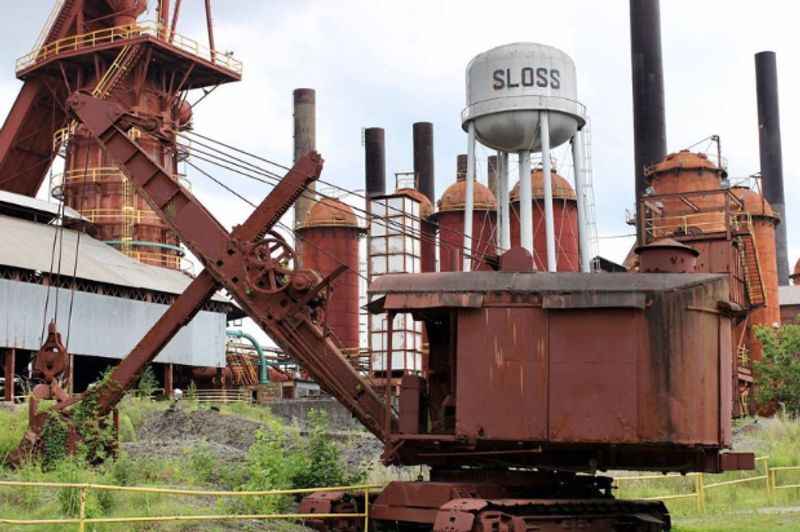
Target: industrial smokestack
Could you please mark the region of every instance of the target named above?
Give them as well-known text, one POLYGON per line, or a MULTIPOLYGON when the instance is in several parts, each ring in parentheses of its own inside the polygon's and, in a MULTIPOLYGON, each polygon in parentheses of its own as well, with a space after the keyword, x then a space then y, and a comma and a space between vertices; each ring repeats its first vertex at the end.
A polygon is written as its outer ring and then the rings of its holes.
POLYGON ((468 154, 458 154, 457 157, 457 168, 456 175, 457 181, 461 181, 465 180, 467 174, 468 160, 468 154))
POLYGON ((421 192, 433 203, 435 202, 434 152, 433 139, 433 124, 429 122, 418 122, 413 124, 414 171, 417 178, 416 188, 421 192))
POLYGON ((784 286, 789 284, 789 270, 783 177, 782 152, 780 126, 776 54, 770 50, 755 54, 760 159, 763 194, 765 198, 780 217, 781 222, 776 228, 776 253, 779 284, 784 286))
MULTIPOLYGON (((306 88, 294 89, 293 95, 294 103, 294 161, 297 162, 303 155, 316 149, 316 125, 315 90, 306 88)), ((298 199, 295 205, 295 227, 303 223, 308 212, 311 208, 315 200, 315 185, 311 184, 307 189, 305 193, 298 199)))
POLYGON ((385 133, 383 128, 367 128, 364 133, 365 151, 365 164, 366 190, 368 199, 369 198, 386 194, 385 140, 385 133))
POLYGON ((637 210, 639 201, 647 187, 645 179, 645 168, 664 159, 666 155, 666 137, 664 89, 660 22, 660 7, 659 0, 630 0, 631 51, 634 125, 636 195, 637 210))
POLYGON ((490 190, 495 196, 497 199, 497 159, 498 159, 496 155, 492 155, 488 157, 487 164, 487 174, 488 186, 490 190))

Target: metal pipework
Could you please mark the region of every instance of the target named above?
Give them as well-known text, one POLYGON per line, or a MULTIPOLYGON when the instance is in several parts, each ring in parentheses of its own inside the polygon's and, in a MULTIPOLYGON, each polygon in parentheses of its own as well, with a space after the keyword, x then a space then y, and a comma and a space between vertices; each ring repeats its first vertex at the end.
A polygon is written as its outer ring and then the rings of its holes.
MULTIPOLYGON (((635 185, 637 210, 639 202, 647 187, 645 172, 646 168, 664 159, 666 155, 666 129, 664 87, 660 23, 660 0, 630 0, 631 51, 635 163, 635 185)), ((642 234, 637 236, 640 243, 642 234)))
POLYGON ((759 141, 760 160, 763 192, 764 197, 780 217, 781 222, 776 229, 776 254, 779 284, 784 286, 789 284, 789 264, 788 260, 782 156, 776 54, 770 50, 755 54, 759 141))
POLYGON ((471 271, 472 249, 472 241, 474 194, 474 184, 476 172, 475 149, 476 139, 474 122, 470 122, 468 128, 468 142, 467 165, 465 192, 464 225, 464 246, 463 272, 471 271))
POLYGON ((588 222, 586 210, 585 191, 585 166, 584 153, 583 130, 578 130, 572 140, 572 152, 577 204, 578 229, 579 245, 580 267, 581 272, 587 273, 591 271, 590 265, 591 261, 588 233, 588 222))
POLYGON ((386 187, 385 140, 385 133, 383 128, 367 128, 364 132, 365 154, 365 172, 367 197, 369 198, 386 194, 386 187))
POLYGON ((552 182, 550 152, 550 132, 549 113, 543 112, 540 117, 541 150, 543 162, 544 211, 545 215, 546 252, 547 256, 547 271, 552 272, 557 271, 557 263, 555 237, 553 205, 552 182))
POLYGON ((497 199, 498 190, 497 187, 497 173, 498 155, 492 155, 487 158, 487 180, 488 188, 497 199))
MULTIPOLYGON (((316 121, 315 90, 308 88, 298 88, 293 91, 294 127, 294 161, 297 161, 306 154, 316 150, 316 121)), ((315 185, 311 185, 298 200, 295 206, 295 228, 301 225, 304 221, 315 200, 315 185)))
POLYGON ((259 384, 266 384, 270 382, 269 377, 267 358, 260 344, 255 337, 241 330, 235 329, 226 329, 226 335, 231 338, 244 339, 248 340, 252 345, 256 351, 259 357, 259 384))
POLYGON ((532 199, 531 171, 530 158, 530 151, 522 151, 518 153, 519 161, 520 206, 520 245, 535 257, 535 252, 533 246, 532 199))
POLYGON ((418 122, 413 124, 413 149, 414 169, 417 181, 416 188, 426 196, 434 205, 435 203, 434 141, 433 136, 433 124, 429 122, 418 122))

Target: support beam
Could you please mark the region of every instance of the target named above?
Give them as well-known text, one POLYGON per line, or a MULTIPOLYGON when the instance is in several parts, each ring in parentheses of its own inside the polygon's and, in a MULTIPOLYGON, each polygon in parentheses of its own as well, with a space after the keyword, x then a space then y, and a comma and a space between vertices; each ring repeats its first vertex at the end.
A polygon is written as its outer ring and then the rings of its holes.
POLYGON ((509 195, 510 191, 509 186, 509 156, 507 152, 498 152, 497 160, 498 162, 498 195, 497 199, 498 207, 498 244, 502 251, 509 250, 511 246, 510 227, 510 200, 509 195))
POLYGON ((572 151, 576 193, 577 207, 580 266, 580 271, 586 273, 591 271, 591 252, 589 244, 588 217, 587 219, 585 191, 586 181, 584 151, 583 130, 577 131, 572 140, 572 151))
POLYGON ((4 358, 4 377, 5 381, 4 386, 4 401, 9 402, 13 402, 14 398, 14 387, 16 351, 12 348, 5 351, 4 358))
POLYGON ((164 364, 164 373, 163 377, 164 387, 164 394, 166 398, 172 399, 174 395, 174 375, 173 364, 164 364))
POLYGON ((535 258, 533 231, 532 214, 532 189, 531 178, 530 151, 524 150, 519 152, 519 173, 520 195, 520 245, 529 252, 535 258))
POLYGON ((214 41, 213 22, 212 13, 211 0, 205 0, 205 7, 207 26, 209 47, 211 54, 212 62, 215 62, 216 56, 215 39, 214 41))
POLYGON ((547 263, 547 271, 552 272, 557 271, 557 261, 554 222, 552 183, 550 148, 549 113, 543 112, 540 119, 540 127, 541 149, 543 164, 544 208, 547 263))
POLYGON ((468 140, 467 167, 465 191, 464 225, 463 266, 462 271, 466 272, 471 271, 473 244, 472 240, 474 201, 474 185, 476 173, 475 146, 476 138, 474 120, 468 124, 468 140))

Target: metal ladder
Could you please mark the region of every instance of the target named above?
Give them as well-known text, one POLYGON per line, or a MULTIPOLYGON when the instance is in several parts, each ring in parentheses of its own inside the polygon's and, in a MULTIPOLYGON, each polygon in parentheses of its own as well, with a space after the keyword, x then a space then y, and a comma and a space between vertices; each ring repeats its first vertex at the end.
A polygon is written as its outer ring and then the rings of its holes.
POLYGON ((748 219, 745 224, 747 230, 739 236, 739 240, 742 245, 740 249, 740 254, 744 273, 745 285, 749 301, 751 305, 764 305, 767 301, 767 297, 762 274, 761 273, 759 256, 754 233, 751 221, 748 219))

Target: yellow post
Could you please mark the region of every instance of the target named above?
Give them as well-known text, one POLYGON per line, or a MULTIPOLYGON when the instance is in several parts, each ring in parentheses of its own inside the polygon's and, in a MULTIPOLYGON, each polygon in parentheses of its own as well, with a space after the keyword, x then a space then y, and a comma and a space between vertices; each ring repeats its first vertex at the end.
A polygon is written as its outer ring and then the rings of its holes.
POLYGON ((774 502, 773 497, 773 493, 771 479, 771 470, 769 469, 768 458, 767 456, 763 461, 764 465, 764 472, 766 479, 766 488, 769 502, 772 503, 774 502))
POLYGON ((80 518, 79 527, 79 532, 85 532, 86 506, 86 494, 87 486, 80 487, 80 501, 79 520, 80 518))
POLYGON ((368 532, 369 528, 369 489, 365 487, 364 492, 364 504, 365 502, 364 511, 364 532, 368 532))
POLYGON ((697 507, 700 513, 705 513, 705 502, 704 479, 704 473, 697 473, 696 478, 697 507))

